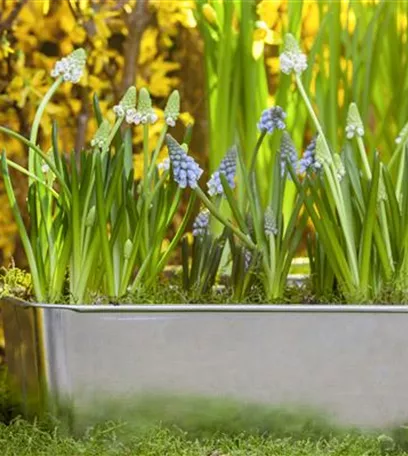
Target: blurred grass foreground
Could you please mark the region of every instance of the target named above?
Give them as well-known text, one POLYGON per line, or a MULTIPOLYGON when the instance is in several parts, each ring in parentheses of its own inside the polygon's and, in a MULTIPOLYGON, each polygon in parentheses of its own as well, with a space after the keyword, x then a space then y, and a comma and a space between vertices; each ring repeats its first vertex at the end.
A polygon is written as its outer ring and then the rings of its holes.
MULTIPOLYGON (((98 94, 103 114, 108 118, 114 114, 107 109, 117 103, 128 86, 147 87, 154 98, 154 105, 163 108, 167 97, 174 88, 179 88, 183 102, 181 119, 184 126, 194 123, 192 149, 202 162, 207 158, 210 171, 218 165, 228 144, 238 133, 244 146, 249 148, 262 110, 276 101, 288 112, 292 123, 288 127, 299 151, 311 137, 306 111, 289 82, 279 78, 278 57, 283 35, 289 31, 295 35, 313 62, 304 83, 312 92, 332 144, 336 148, 340 143, 347 106, 354 100, 360 107, 364 123, 370 127, 366 137, 372 153, 375 145, 382 156, 388 159, 395 137, 406 120, 408 109, 408 1, 358 1, 192 0, 0 0, 0 123, 27 136, 35 111, 49 84, 51 70, 57 60, 81 46, 88 52, 88 72, 78 85, 64 84, 49 104, 41 123, 40 140, 47 148, 51 140, 51 119, 57 120, 60 127, 62 151, 81 150, 94 130, 90 93, 98 94), (233 95, 230 91, 231 80, 243 80, 233 95)), ((19 266, 25 263, 2 183, 0 181, 0 263, 8 265, 13 256, 19 266)), ((0 135, 0 142, 12 159, 25 165, 28 153, 15 139, 0 135)), ((141 137, 134 137, 135 179, 141 175, 141 137)), ((25 180, 16 174, 20 201, 24 200, 27 191, 25 180)), ((159 122, 150 131, 152 145, 159 134, 161 126, 159 122)), ((262 163, 266 170, 269 165, 268 150, 264 150, 262 163)))

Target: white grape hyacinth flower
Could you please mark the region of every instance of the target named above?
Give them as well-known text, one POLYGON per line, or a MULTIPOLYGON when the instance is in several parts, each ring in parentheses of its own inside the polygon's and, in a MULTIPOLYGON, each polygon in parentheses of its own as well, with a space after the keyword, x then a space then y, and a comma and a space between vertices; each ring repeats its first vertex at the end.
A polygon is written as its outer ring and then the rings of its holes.
POLYGON ((352 102, 349 107, 347 117, 347 124, 345 130, 346 135, 347 139, 351 139, 355 137, 364 137, 364 126, 360 115, 356 103, 352 102))
POLYGON ((79 82, 80 78, 82 77, 85 66, 86 60, 86 53, 83 48, 79 48, 67 56, 56 62, 55 66, 51 72, 51 76, 55 78, 61 76, 65 82, 70 82, 75 83, 79 82))
POLYGON ((170 168, 170 160, 167 156, 167 158, 163 159, 157 166, 159 170, 165 172, 163 171, 168 171, 170 168))
POLYGON ((301 50, 296 40, 292 34, 286 34, 285 38, 283 51, 280 55, 279 59, 280 63, 280 68, 283 73, 288 75, 295 71, 296 74, 300 74, 307 69, 307 58, 305 54, 301 52, 301 50))

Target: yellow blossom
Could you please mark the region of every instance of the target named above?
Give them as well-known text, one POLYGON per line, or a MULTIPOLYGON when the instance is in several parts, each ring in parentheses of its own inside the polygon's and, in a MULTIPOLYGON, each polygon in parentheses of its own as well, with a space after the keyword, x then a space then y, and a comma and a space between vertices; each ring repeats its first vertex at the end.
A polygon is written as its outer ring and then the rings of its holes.
POLYGON ((148 86, 151 94, 156 97, 167 97, 171 91, 171 90, 175 88, 179 81, 179 78, 169 76, 168 73, 180 69, 180 63, 165 61, 163 55, 161 55, 149 64, 147 72, 142 75, 140 74, 137 75, 137 87, 148 86))
POLYGON ((337 90, 337 101, 339 106, 342 107, 344 106, 345 96, 344 82, 345 81, 341 80, 339 82, 338 92, 337 90))
POLYGON ((42 3, 42 11, 44 15, 47 15, 50 9, 50 5, 51 1, 49 0, 43 0, 42 3))
POLYGON ((184 125, 185 126, 194 125, 195 121, 193 116, 189 113, 187 112, 183 112, 179 114, 179 119, 184 125))
POLYGON ((408 18, 407 14, 399 13, 398 12, 397 21, 397 28, 402 38, 402 40, 405 44, 408 40, 408 18))
POLYGON ((347 80, 350 84, 351 83, 353 75, 353 64, 352 60, 348 59, 343 58, 345 57, 340 57, 340 67, 344 74, 345 72, 346 74, 347 80))
MULTIPOLYGON (((78 114, 89 111, 86 135, 86 145, 90 141, 96 129, 91 100, 93 93, 98 94, 102 115, 113 123, 114 117, 112 107, 121 95, 120 89, 123 76, 124 54, 118 51, 127 36, 128 31, 125 16, 131 13, 136 4, 136 0, 128 0, 119 10, 117 0, 60 0, 30 0, 25 3, 11 29, 4 35, 0 35, 0 123, 25 134, 32 122, 38 104, 51 84, 50 72, 56 61, 76 48, 84 45, 88 50, 87 69, 78 85, 63 83, 48 105, 41 120, 41 146, 46 150, 50 147, 51 120, 57 120, 59 127, 58 143, 61 151, 71 150, 75 143, 78 114), (88 99, 84 102, 83 95, 88 92, 88 99)), ((154 19, 142 36, 137 73, 137 86, 146 85, 155 98, 155 106, 164 106, 169 93, 180 84, 179 73, 181 63, 190 59, 191 47, 182 45, 181 49, 174 47, 175 37, 181 32, 194 40, 195 51, 199 56, 203 44, 197 39, 198 31, 184 30, 196 27, 194 12, 196 5, 194 0, 148 0, 148 8, 154 19)), ((6 202, 6 198, 0 178, 0 242, 0 256, 7 258, 14 253, 16 228, 6 202)), ((6 149, 10 158, 20 157, 20 162, 24 163, 27 151, 16 139, 0 136, 0 141, 6 149)), ((163 122, 157 122, 150 130, 150 146, 155 146, 163 122)), ((134 144, 139 156, 143 137, 141 128, 134 128, 134 144)), ((3 19, 13 10, 16 0, 2 0, 3 19)), ((180 124, 191 124, 194 119, 186 112, 180 115, 180 124)))
POLYGON ((158 51, 157 46, 158 30, 152 27, 148 27, 144 32, 142 37, 138 63, 142 65, 149 61, 154 59, 158 51))
POLYGON ((15 76, 7 88, 7 93, 10 99, 16 102, 18 107, 22 108, 26 104, 27 100, 30 96, 34 96, 35 104, 38 102, 35 100, 42 97, 46 88, 44 78, 45 74, 45 70, 34 70, 28 71, 27 69, 23 72, 15 76))
MULTIPOLYGON (((149 151, 152 153, 154 150, 164 124, 162 118, 163 120, 163 111, 159 110, 156 110, 161 120, 149 126, 149 151)), ((134 176, 136 180, 140 179, 143 175, 143 154, 141 150, 138 150, 134 156, 134 176)), ((143 138, 143 129, 139 127, 135 127, 133 131, 133 139, 135 144, 140 144, 143 138)), ((167 157, 166 147, 164 145, 159 154, 158 162, 167 157)))
POLYGON ((280 72, 280 68, 279 57, 277 56, 273 57, 271 57, 267 59, 266 58, 266 63, 269 68, 271 74, 274 75, 278 74, 280 72))
POLYGON ((0 40, 0 59, 5 58, 7 58, 9 54, 13 54, 15 52, 13 48, 11 47, 6 35, 4 33, 0 40))
POLYGON ((192 0, 165 0, 167 1, 159 0, 150 0, 149 4, 157 13, 157 17, 159 28, 170 35, 175 35, 177 32, 177 25, 180 24, 187 28, 193 28, 197 26, 193 11, 195 8, 195 2, 192 0))
POLYGON ((207 3, 203 5, 202 10, 204 16, 210 25, 218 25, 218 20, 217 13, 213 7, 208 3, 207 3))
POLYGON ((355 13, 351 6, 351 4, 347 1, 345 2, 341 2, 341 9, 340 18, 341 24, 343 29, 347 29, 350 34, 354 32, 356 25, 356 18, 355 13))
POLYGON ((253 33, 253 39, 252 54, 254 59, 258 60, 263 54, 265 42, 267 44, 280 44, 282 41, 280 37, 274 32, 270 29, 264 21, 257 21, 255 25, 255 29, 253 33))
POLYGON ((280 33, 282 33, 284 27, 286 27, 287 19, 287 0, 262 0, 257 6, 257 13, 262 21, 266 23, 268 27, 280 33))
MULTIPOLYGON (((312 0, 304 2, 302 12, 302 44, 305 45, 304 40, 306 38, 311 37, 314 39, 319 30, 320 24, 320 17, 319 8, 317 2, 312 0)), ((305 46, 308 50, 310 48, 305 46)))

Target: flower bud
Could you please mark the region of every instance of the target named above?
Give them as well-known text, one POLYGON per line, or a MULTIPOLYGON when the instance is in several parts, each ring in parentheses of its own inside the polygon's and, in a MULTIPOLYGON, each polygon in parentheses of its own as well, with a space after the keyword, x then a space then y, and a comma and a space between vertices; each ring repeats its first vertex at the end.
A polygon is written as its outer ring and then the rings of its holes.
POLYGON ((322 167, 321 163, 316 160, 316 137, 314 137, 308 145, 305 150, 302 157, 298 163, 297 174, 301 174, 305 173, 309 171, 315 172, 320 171, 322 167))
POLYGON ((209 229, 210 227, 209 223, 210 219, 210 214, 208 210, 209 209, 205 209, 201 211, 200 211, 193 223, 192 229, 192 233, 194 237, 200 236, 204 236, 209 233, 209 229))
POLYGON ((209 24, 214 25, 218 25, 218 19, 217 14, 215 10, 209 3, 205 3, 202 7, 202 11, 205 18, 209 24))
POLYGON ((395 140, 395 143, 398 144, 404 143, 408 141, 408 122, 407 122, 395 140))
POLYGON ((379 182, 378 193, 377 202, 385 201, 388 199, 387 194, 386 188, 384 180, 383 169, 383 164, 381 164, 381 170, 379 182))
POLYGON ((98 129, 94 137, 91 141, 91 146, 100 149, 101 152, 105 152, 107 151, 109 147, 108 142, 109 135, 111 128, 110 124, 108 120, 104 119, 98 129))
POLYGON ((342 160, 340 155, 336 153, 335 153, 333 157, 335 169, 336 169, 336 176, 339 182, 342 180, 346 173, 346 171, 342 160))
POLYGON ((132 252, 133 246, 133 244, 131 240, 129 239, 127 239, 124 246, 124 258, 125 260, 129 260, 132 252))
POLYGON ((161 162, 157 165, 158 169, 161 171, 168 171, 170 168, 170 159, 167 157, 161 162))
POLYGON ((235 187, 236 163, 237 154, 237 150, 236 145, 230 148, 221 162, 218 170, 213 173, 210 179, 207 183, 208 188, 208 192, 211 196, 216 195, 223 195, 224 193, 220 175, 223 174, 226 178, 231 189, 235 187))
POLYGON ((315 154, 316 160, 322 167, 325 164, 329 165, 333 162, 330 150, 329 151, 325 142, 321 136, 320 135, 317 137, 316 144, 316 150, 315 154))
POLYGON ((298 154, 296 150, 295 146, 289 134, 285 130, 282 135, 280 146, 281 173, 282 177, 284 175, 287 167, 287 160, 291 163, 294 170, 296 170, 298 158, 298 154))
POLYGON ((136 89, 134 86, 130 86, 132 87, 129 87, 119 103, 119 104, 114 106, 113 110, 115 114, 119 117, 122 117, 126 115, 129 109, 130 110, 135 109, 136 103, 137 94, 136 89))
POLYGON ((350 139, 357 135, 357 136, 362 137, 364 134, 364 127, 362 122, 361 117, 356 104, 354 102, 350 104, 347 117, 347 124, 345 129, 347 138, 350 139))
POLYGON ((169 97, 165 108, 164 113, 165 120, 168 126, 173 127, 175 126, 178 117, 180 113, 180 96, 178 90, 174 90, 169 97))
POLYGON ((48 164, 46 163, 45 163, 41 166, 41 170, 44 174, 48 174, 50 170, 50 168, 48 164))
POLYGON ((278 233, 275 214, 271 207, 267 207, 267 208, 264 215, 264 231, 267 236, 274 235, 276 236, 278 233))
POLYGON ((88 228, 93 226, 95 220, 96 214, 96 207, 94 206, 92 206, 89 211, 86 218, 85 222, 85 226, 88 227, 88 228))
POLYGON ((146 88, 142 88, 139 93, 138 107, 136 115, 134 119, 134 123, 137 124, 141 123, 144 124, 150 123, 152 124, 157 121, 157 116, 154 111, 152 107, 152 103, 151 99, 150 94, 146 88))

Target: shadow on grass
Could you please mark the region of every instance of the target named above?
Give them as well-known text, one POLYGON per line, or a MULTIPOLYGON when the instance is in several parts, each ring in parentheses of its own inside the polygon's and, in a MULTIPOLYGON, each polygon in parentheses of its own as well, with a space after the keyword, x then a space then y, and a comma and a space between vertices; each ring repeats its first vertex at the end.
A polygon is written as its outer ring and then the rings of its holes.
POLYGON ((289 437, 296 439, 318 439, 360 432, 356 429, 337 426, 325 415, 307 408, 281 407, 270 407, 262 405, 241 402, 230 399, 179 395, 159 395, 148 394, 140 397, 124 398, 120 400, 100 399, 95 401, 92 407, 88 408, 77 407, 74 411, 74 420, 71 414, 72 410, 67 406, 61 414, 71 422, 75 434, 82 434, 90 424, 95 425, 111 420, 126 422, 126 427, 132 435, 148 432, 157 426, 181 431, 188 434, 192 438, 207 438, 215 435, 232 436, 244 433, 255 435, 261 435, 280 438, 289 437))

